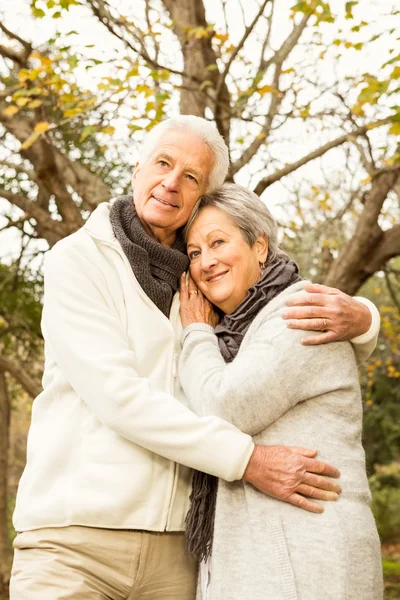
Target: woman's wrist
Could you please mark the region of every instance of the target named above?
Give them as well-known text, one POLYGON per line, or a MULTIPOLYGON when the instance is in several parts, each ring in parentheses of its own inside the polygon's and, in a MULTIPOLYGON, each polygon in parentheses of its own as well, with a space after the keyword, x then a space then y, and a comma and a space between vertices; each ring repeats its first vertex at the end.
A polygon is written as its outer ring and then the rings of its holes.
POLYGON ((202 322, 195 322, 188 325, 183 329, 181 339, 182 346, 187 336, 193 331, 199 331, 214 334, 214 328, 210 325, 206 323, 202 322))

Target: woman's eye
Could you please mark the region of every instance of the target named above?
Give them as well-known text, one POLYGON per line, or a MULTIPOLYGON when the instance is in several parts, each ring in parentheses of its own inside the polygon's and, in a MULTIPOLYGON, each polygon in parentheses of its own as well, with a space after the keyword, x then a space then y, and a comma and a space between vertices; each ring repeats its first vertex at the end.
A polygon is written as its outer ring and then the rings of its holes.
POLYGON ((198 183, 196 179, 193 175, 189 174, 187 174, 186 177, 191 181, 192 181, 197 184, 198 183))
POLYGON ((216 239, 218 240, 215 240, 212 244, 213 247, 218 246, 219 246, 224 243, 224 240, 220 239, 216 239))
POLYGON ((191 251, 188 256, 189 256, 189 259, 192 260, 198 257, 200 253, 199 251, 191 251))

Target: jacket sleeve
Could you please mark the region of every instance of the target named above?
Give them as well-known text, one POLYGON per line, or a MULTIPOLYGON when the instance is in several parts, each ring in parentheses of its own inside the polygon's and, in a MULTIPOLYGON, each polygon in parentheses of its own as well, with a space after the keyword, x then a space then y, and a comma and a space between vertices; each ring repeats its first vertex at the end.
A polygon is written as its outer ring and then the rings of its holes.
POLYGON ((305 336, 303 331, 287 329, 277 312, 273 318, 264 320, 231 363, 226 364, 219 350, 217 338, 211 331, 193 324, 184 339, 179 368, 181 383, 189 401, 189 406, 199 415, 216 415, 229 421, 247 433, 253 436, 266 428, 297 403, 334 391, 339 391, 343 381, 357 381, 356 363, 350 343, 344 342, 305 347, 299 341, 305 336))
POLYGON ((129 344, 125 330, 115 310, 102 273, 88 259, 78 255, 77 251, 66 251, 55 246, 48 254, 45 266, 45 290, 42 326, 46 341, 63 375, 78 395, 103 424, 125 438, 166 458, 231 481, 241 478, 252 453, 254 446, 250 437, 222 419, 213 417, 199 417, 171 395, 153 389, 149 379, 139 376, 135 369, 135 355, 129 344))

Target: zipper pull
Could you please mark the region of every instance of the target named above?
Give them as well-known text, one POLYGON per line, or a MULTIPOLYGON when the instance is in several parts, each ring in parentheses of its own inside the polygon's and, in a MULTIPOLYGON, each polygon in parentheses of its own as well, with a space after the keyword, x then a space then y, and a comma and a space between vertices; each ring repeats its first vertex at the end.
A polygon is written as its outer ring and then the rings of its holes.
POLYGON ((177 353, 175 352, 174 352, 172 364, 172 374, 173 378, 175 378, 177 377, 178 357, 177 353))

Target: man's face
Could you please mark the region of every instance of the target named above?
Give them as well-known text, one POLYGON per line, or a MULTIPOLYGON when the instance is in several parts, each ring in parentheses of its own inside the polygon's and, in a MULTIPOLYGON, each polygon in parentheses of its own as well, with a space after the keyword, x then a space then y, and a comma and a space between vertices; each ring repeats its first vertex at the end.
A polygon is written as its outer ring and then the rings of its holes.
POLYGON ((142 164, 138 163, 133 173, 132 183, 134 190, 134 200, 137 213, 147 232, 158 240, 163 245, 170 246, 175 240, 176 230, 185 225, 195 204, 201 195, 206 192, 209 175, 213 167, 213 153, 202 140, 192 133, 173 130, 164 135, 150 157, 142 164))

